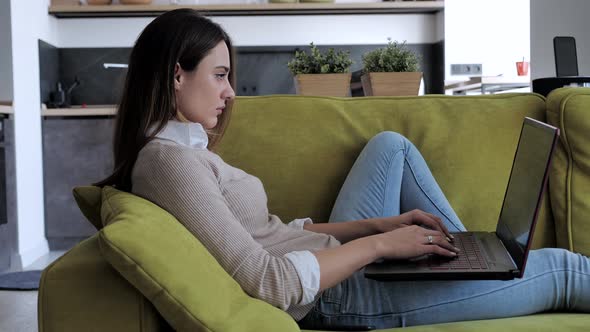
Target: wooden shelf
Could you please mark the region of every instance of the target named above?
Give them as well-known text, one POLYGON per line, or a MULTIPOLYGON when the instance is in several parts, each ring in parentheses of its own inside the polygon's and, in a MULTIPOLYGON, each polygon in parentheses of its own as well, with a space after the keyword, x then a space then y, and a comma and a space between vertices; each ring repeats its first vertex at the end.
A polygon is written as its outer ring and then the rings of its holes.
POLYGON ((259 15, 295 15, 342 14, 378 14, 401 13, 434 13, 444 10, 444 1, 409 1, 399 2, 356 3, 280 3, 258 4, 210 5, 181 6, 171 5, 50 5, 49 14, 62 18, 105 17, 153 17, 168 11, 180 8, 190 8, 200 11, 206 16, 236 16, 259 15))

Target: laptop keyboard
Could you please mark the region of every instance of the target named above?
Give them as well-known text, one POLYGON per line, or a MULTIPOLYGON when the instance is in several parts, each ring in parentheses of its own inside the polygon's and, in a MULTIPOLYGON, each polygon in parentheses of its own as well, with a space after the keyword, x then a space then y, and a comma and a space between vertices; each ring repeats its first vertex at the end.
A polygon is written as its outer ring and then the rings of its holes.
POLYGON ((432 260, 428 263, 430 270, 452 270, 461 269, 484 270, 489 268, 481 252, 481 250, 474 236, 471 234, 454 233, 454 240, 452 244, 461 250, 456 257, 449 260, 432 260))

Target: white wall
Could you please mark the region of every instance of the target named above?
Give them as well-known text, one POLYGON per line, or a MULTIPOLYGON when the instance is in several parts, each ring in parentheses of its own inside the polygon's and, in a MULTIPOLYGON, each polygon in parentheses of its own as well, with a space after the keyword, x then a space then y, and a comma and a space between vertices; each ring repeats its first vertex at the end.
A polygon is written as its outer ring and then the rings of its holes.
POLYGON ((445 46, 445 80, 461 78, 457 76, 451 76, 450 68, 451 64, 460 64, 479 63, 483 64, 482 72, 483 76, 495 76, 501 74, 507 77, 517 76, 515 61, 522 61, 523 55, 528 62, 530 58, 530 19, 529 15, 530 7, 529 0, 495 0, 491 1, 475 0, 445 0, 445 15, 444 24, 445 46))
MULTIPOLYGON (((388 37, 400 41, 407 40, 407 44, 432 43, 442 39, 437 37, 437 24, 443 14, 424 14, 384 15, 372 14, 370 15, 345 15, 251 16, 214 16, 209 18, 218 23, 228 32, 235 46, 279 46, 306 45, 313 41, 316 45, 357 45, 386 44, 388 37)), ((58 47, 131 47, 142 30, 154 18, 106 18, 102 19, 62 19, 57 21, 59 38, 58 47)), ((198 0, 199 4, 216 3, 248 3, 263 2, 256 0, 198 0)), ((338 2, 379 2, 380 0, 334 0, 338 2)), ((170 0, 153 0, 153 4, 169 4, 170 0)), ((120 2, 114 0, 113 5, 120 2)))
MULTIPOLYGON (((365 15, 261 16, 215 16, 210 18, 221 25, 228 33, 236 46, 265 46, 306 45, 313 41, 317 45, 355 45, 386 44, 388 37, 401 41, 406 40, 409 44, 437 42, 436 27, 436 18, 434 14, 380 15, 373 15, 365 15)), ((93 19, 57 19, 57 26, 59 38, 57 47, 131 47, 142 30, 154 18, 97 18, 93 19)))
POLYGON ((40 104, 40 91, 38 39, 42 39, 50 43, 55 43, 57 39, 55 19, 47 14, 49 0, 10 0, 10 6, 12 48, 13 98, 15 135, 17 210, 18 255, 17 259, 23 267, 28 265, 39 257, 48 252, 48 245, 45 236, 44 221, 43 181, 42 162, 42 150, 40 104))
POLYGON ((555 67, 553 45, 553 38, 556 36, 572 36, 576 39, 579 73, 580 76, 590 76, 590 36, 588 33, 590 30, 590 22, 588 16, 590 13, 590 1, 584 0, 531 0, 531 75, 533 79, 543 77, 552 77, 556 76, 555 67))
POLYGON ((11 101, 13 93, 12 86, 12 67, 11 46, 10 7, 10 0, 0 0, 0 101, 11 101))

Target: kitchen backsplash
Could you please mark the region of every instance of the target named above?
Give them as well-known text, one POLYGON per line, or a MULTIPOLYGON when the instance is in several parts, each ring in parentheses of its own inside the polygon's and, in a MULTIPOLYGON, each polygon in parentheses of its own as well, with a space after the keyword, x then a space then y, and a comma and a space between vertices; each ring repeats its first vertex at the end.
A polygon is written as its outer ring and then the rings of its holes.
POLYGON ((127 63, 131 48, 56 48, 40 40, 39 46, 40 52, 41 101, 49 104, 51 93, 56 91, 58 81, 67 95, 67 91, 71 89, 69 102, 73 105, 90 104, 116 104, 120 97, 120 92, 124 82, 126 70, 118 68, 105 68, 104 63, 127 63), (79 85, 73 84, 77 78, 79 85))
POLYGON ((118 103, 125 78, 126 73, 126 69, 118 68, 105 68, 104 63, 127 63, 131 50, 130 48, 64 48, 60 50, 60 76, 64 90, 66 90, 74 84, 76 77, 80 84, 71 90, 71 105, 90 104, 114 104, 118 103))
POLYGON ((50 96, 50 92, 55 88, 55 84, 59 79, 59 49, 39 39, 39 55, 40 81, 41 101, 44 102, 48 100, 50 96))

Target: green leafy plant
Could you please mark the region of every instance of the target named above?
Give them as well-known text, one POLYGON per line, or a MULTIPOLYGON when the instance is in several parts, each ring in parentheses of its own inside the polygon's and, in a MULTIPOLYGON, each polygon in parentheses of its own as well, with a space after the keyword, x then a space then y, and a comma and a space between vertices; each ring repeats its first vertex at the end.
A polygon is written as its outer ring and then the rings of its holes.
POLYGON ((340 51, 336 52, 333 48, 329 48, 326 53, 322 54, 318 48, 313 43, 310 43, 311 53, 309 54, 303 51, 296 51, 294 58, 286 64, 293 75, 304 74, 316 74, 339 73, 344 73, 348 72, 353 62, 350 58, 350 52, 346 51, 340 51))
POLYGON ((419 71, 419 57, 412 51, 406 47, 406 42, 401 43, 401 44, 388 38, 388 44, 386 47, 377 49, 366 53, 362 56, 363 66, 364 73, 377 72, 415 72, 419 71))

